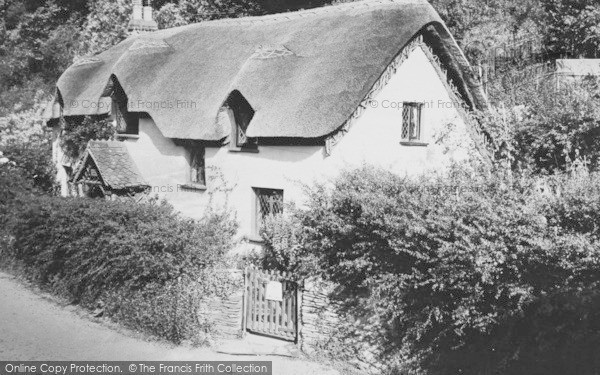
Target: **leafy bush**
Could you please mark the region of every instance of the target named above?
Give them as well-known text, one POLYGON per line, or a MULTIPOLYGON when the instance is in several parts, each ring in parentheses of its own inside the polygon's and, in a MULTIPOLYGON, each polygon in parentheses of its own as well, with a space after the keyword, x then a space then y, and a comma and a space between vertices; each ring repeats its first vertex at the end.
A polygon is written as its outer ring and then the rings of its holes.
POLYGON ((65 155, 74 160, 81 156, 90 140, 104 140, 111 139, 115 133, 115 128, 112 123, 108 119, 89 116, 83 116, 79 117, 71 117, 62 122, 63 126, 63 131, 61 136, 60 145, 65 155))
POLYGON ((291 267, 308 275, 318 275, 339 285, 334 297, 343 304, 342 312, 363 317, 372 341, 384 342, 386 361, 395 356, 406 369, 432 374, 481 374, 494 373, 517 374, 593 374, 599 369, 595 361, 589 361, 592 349, 582 345, 598 342, 600 331, 595 330, 597 314, 591 313, 598 302, 597 286, 600 274, 600 249, 590 227, 580 227, 586 220, 570 220, 584 212, 589 202, 593 211, 600 199, 597 189, 577 206, 564 203, 576 200, 575 190, 562 190, 563 194, 550 199, 540 194, 534 181, 528 178, 514 179, 490 178, 458 170, 445 177, 424 177, 418 180, 405 179, 384 171, 366 167, 359 170, 344 172, 329 189, 321 185, 311 192, 308 206, 263 232, 269 248, 266 262, 281 268, 291 267), (583 361, 569 369, 570 355, 575 351, 583 361), (283 248, 304 249, 293 254, 286 253, 283 248))
POLYGON ((47 192, 51 192, 55 184, 55 169, 52 161, 51 130, 45 126, 39 114, 42 104, 42 93, 37 93, 35 100, 35 108, 14 113, 0 118, 0 150, 9 161, 11 166, 15 168, 12 173, 19 173, 32 181, 35 186, 47 192))
POLYGON ((150 333, 163 334, 174 342, 191 338, 190 330, 200 329, 199 324, 189 325, 190 321, 198 319, 193 309, 177 308, 177 318, 164 319, 172 311, 163 306, 147 307, 159 301, 169 303, 176 297, 186 307, 199 298, 226 292, 227 284, 215 284, 215 280, 206 278, 208 270, 218 266, 230 247, 236 226, 227 213, 209 211, 201 221, 182 218, 167 204, 153 205, 99 200, 20 195, 14 198, 3 214, 7 232, 12 236, 11 245, 4 255, 23 264, 29 278, 58 294, 93 309, 100 299, 106 304, 108 314, 135 328, 142 328, 150 333), (193 280, 200 291, 212 293, 199 296, 188 287, 189 283, 177 283, 180 279, 193 280))

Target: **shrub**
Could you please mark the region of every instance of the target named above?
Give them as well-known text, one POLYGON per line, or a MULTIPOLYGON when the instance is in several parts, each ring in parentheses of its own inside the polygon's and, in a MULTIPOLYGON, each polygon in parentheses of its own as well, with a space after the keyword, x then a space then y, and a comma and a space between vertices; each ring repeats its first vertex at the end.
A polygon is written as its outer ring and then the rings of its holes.
POLYGON ((201 329, 195 309, 189 309, 202 297, 228 293, 228 285, 210 276, 209 271, 218 266, 231 245, 236 226, 227 213, 208 211, 202 220, 197 221, 181 217, 167 204, 139 204, 132 202, 20 195, 13 199, 4 216, 8 217, 6 229, 13 239, 4 256, 22 263, 30 279, 46 287, 52 292, 91 308, 95 307, 99 300, 105 302, 108 315, 129 325, 178 342, 190 338, 201 329), (175 297, 178 301, 173 311, 168 307, 175 297), (200 292, 195 292, 187 280, 191 280, 200 292), (177 314, 175 318, 171 317, 174 310, 177 314))
MULTIPOLYGON (((558 209, 576 198, 565 190, 553 201, 540 195, 533 180, 528 178, 518 179, 490 178, 458 170, 442 178, 434 176, 411 180, 378 169, 366 168, 345 172, 328 188, 318 186, 310 193, 308 207, 293 212, 290 217, 264 232, 273 250, 267 251, 267 262, 283 268, 306 262, 305 273, 320 276, 339 286, 333 296, 343 304, 342 312, 361 318, 373 341, 383 342, 385 362, 396 356, 406 369, 431 374, 481 374, 492 373, 521 374, 597 373, 598 366, 590 359, 591 349, 579 346, 598 342, 594 309, 597 302, 600 250, 590 228, 579 228, 583 221, 568 220, 586 211, 585 204, 569 207, 573 212, 558 209), (579 350, 582 362, 568 371, 569 355, 579 350), (280 251, 291 244, 302 251, 292 254, 280 251)), ((584 202, 595 202, 600 195, 590 193, 584 202)))
POLYGON ((4 117, 0 117, 0 150, 16 169, 14 173, 18 172, 23 176, 31 180, 35 186, 47 192, 53 191, 55 183, 55 170, 52 160, 51 131, 44 124, 39 114, 41 107, 42 93, 37 94, 35 100, 35 108, 10 114, 4 117))
POLYGON ((61 136, 60 145, 65 155, 74 160, 81 156, 90 140, 104 140, 111 139, 115 133, 115 128, 112 123, 108 119, 89 116, 82 116, 78 117, 72 117, 62 122, 63 127, 63 131, 61 136))

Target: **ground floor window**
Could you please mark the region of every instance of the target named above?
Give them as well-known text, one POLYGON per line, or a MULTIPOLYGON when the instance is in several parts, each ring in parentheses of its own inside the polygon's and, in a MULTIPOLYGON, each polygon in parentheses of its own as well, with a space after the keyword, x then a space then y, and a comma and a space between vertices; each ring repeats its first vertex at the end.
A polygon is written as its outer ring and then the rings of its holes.
POLYGON ((284 191, 280 189, 258 188, 253 188, 255 202, 253 230, 253 235, 258 236, 260 230, 263 225, 266 218, 271 215, 281 214, 283 211, 283 197, 284 191))

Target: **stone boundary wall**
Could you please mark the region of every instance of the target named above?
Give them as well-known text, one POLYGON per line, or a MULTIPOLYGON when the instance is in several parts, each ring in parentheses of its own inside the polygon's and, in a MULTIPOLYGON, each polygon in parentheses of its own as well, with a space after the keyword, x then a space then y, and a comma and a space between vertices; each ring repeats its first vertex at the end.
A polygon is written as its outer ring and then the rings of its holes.
POLYGON ((244 292, 244 270, 231 269, 229 270, 223 270, 223 272, 229 273, 229 277, 241 285, 241 287, 236 289, 231 295, 226 298, 213 297, 209 299, 203 307, 202 313, 207 320, 213 324, 214 333, 218 338, 231 339, 240 338, 242 333, 243 306, 244 292))
POLYGON ((379 358, 382 348, 379 344, 372 344, 372 333, 366 328, 368 317, 360 318, 344 316, 340 310, 341 305, 329 297, 336 287, 332 284, 315 279, 305 281, 303 286, 300 286, 301 302, 299 309, 299 344, 302 351, 310 356, 329 356, 339 360, 346 361, 368 374, 381 374, 386 367, 379 358))

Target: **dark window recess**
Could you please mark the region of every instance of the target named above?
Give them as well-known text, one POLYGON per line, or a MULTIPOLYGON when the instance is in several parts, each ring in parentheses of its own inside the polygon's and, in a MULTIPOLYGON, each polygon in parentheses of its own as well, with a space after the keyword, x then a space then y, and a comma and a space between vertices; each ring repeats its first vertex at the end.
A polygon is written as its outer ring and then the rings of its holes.
POLYGON ((137 114, 128 112, 125 103, 120 103, 116 105, 116 115, 117 133, 121 134, 134 135, 139 135, 139 117, 137 114))
POLYGON ((402 125, 402 129, 401 140, 405 142, 416 142, 421 141, 421 130, 422 108, 422 103, 407 103, 403 103, 402 125))
POLYGON ((191 150, 190 159, 190 171, 189 182, 192 184, 206 186, 205 161, 205 151, 204 147, 196 147, 191 150))
POLYGON ((233 112, 234 122, 232 125, 232 137, 231 146, 243 150, 257 150, 257 139, 253 138, 247 137, 246 132, 255 112, 245 98, 239 93, 239 92, 233 91, 227 102, 229 109, 233 112))
POLYGON ((275 215, 283 213, 283 190, 277 189, 254 188, 255 196, 255 216, 254 235, 258 235, 260 229, 263 225, 266 218, 271 215, 275 215))

